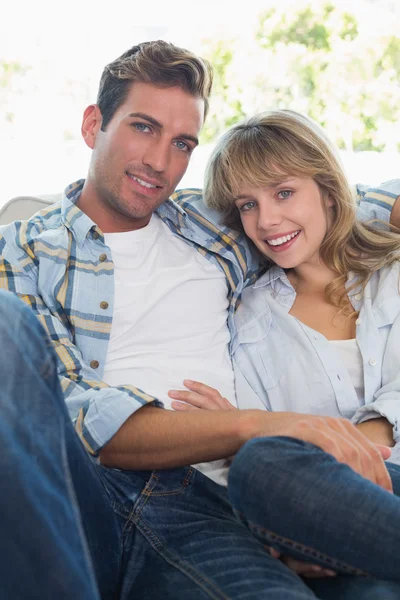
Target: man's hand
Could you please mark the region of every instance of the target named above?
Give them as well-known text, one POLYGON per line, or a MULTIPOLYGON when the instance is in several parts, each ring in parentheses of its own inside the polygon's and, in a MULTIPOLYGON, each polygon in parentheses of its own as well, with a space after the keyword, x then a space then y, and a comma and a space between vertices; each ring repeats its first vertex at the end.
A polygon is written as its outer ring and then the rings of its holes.
POLYGON ((372 443, 349 421, 341 418, 325 417, 297 414, 298 419, 290 426, 276 432, 276 435, 282 435, 297 438, 315 445, 333 456, 339 462, 346 464, 362 476, 392 493, 393 491, 391 480, 384 461, 390 456, 391 452, 390 448, 372 443))
MULTIPOLYGON (((314 444, 335 457, 338 461, 346 464, 359 474, 392 493, 392 483, 384 462, 390 455, 390 448, 381 444, 375 444, 366 437, 363 432, 346 419, 295 413, 273 413, 277 416, 281 414, 282 418, 276 421, 275 430, 270 427, 263 431, 263 419, 260 417, 260 431, 255 437, 278 435, 296 438, 314 444)), ((185 380, 184 384, 191 391, 169 391, 169 396, 182 402, 173 402, 172 407, 177 411, 199 410, 235 410, 234 406, 216 390, 202 383, 185 380)))

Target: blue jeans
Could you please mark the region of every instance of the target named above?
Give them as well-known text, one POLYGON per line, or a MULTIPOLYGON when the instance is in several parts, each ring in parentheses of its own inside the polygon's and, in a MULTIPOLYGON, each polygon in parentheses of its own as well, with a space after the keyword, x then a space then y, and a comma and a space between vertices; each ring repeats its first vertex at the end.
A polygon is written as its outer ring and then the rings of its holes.
MULTIPOLYGON (((400 598, 400 577, 395 568, 396 553, 400 540, 400 500, 368 482, 315 447, 289 438, 265 438, 246 444, 233 461, 228 492, 191 467, 165 471, 136 472, 107 469, 88 456, 72 427, 58 382, 54 353, 46 336, 30 309, 9 293, 0 291, 0 337, 3 353, 0 365, 0 472, 2 484, 0 498, 0 600, 54 600, 126 600, 233 599, 304 600, 313 598, 351 600, 400 598), (343 574, 334 579, 307 583, 266 552, 265 543, 292 554, 334 568, 343 574)), ((399 469, 390 467, 396 490, 400 481, 399 469)))

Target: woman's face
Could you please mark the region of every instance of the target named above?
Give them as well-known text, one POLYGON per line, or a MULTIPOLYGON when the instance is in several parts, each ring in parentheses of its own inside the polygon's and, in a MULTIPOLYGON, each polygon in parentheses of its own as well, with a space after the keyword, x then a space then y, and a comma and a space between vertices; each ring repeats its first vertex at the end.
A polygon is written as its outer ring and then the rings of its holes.
POLYGON ((332 201, 323 199, 319 186, 312 178, 291 177, 276 185, 259 188, 242 186, 235 201, 245 232, 261 252, 279 266, 286 269, 295 268, 305 263, 319 262, 319 250, 327 231, 328 223, 326 208, 332 206, 332 201))

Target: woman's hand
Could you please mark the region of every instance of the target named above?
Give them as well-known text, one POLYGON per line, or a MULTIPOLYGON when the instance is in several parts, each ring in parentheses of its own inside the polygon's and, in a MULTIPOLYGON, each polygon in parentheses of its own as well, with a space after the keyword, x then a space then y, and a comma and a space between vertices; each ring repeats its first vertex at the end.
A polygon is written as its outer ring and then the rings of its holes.
POLYGON ((216 390, 209 386, 199 382, 188 380, 184 380, 184 386, 191 391, 181 390, 172 390, 168 392, 169 397, 173 398, 172 408, 178 411, 199 410, 197 409, 208 410, 239 410, 234 406, 216 390))

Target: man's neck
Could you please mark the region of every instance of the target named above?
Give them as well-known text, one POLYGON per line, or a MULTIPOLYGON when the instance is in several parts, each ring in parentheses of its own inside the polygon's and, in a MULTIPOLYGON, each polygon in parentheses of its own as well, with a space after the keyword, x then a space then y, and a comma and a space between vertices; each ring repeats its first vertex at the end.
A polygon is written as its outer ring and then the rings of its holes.
POLYGON ((119 233, 141 229, 148 224, 152 215, 136 219, 115 210, 111 207, 102 202, 90 181, 86 179, 79 198, 76 205, 100 228, 103 233, 119 233))

